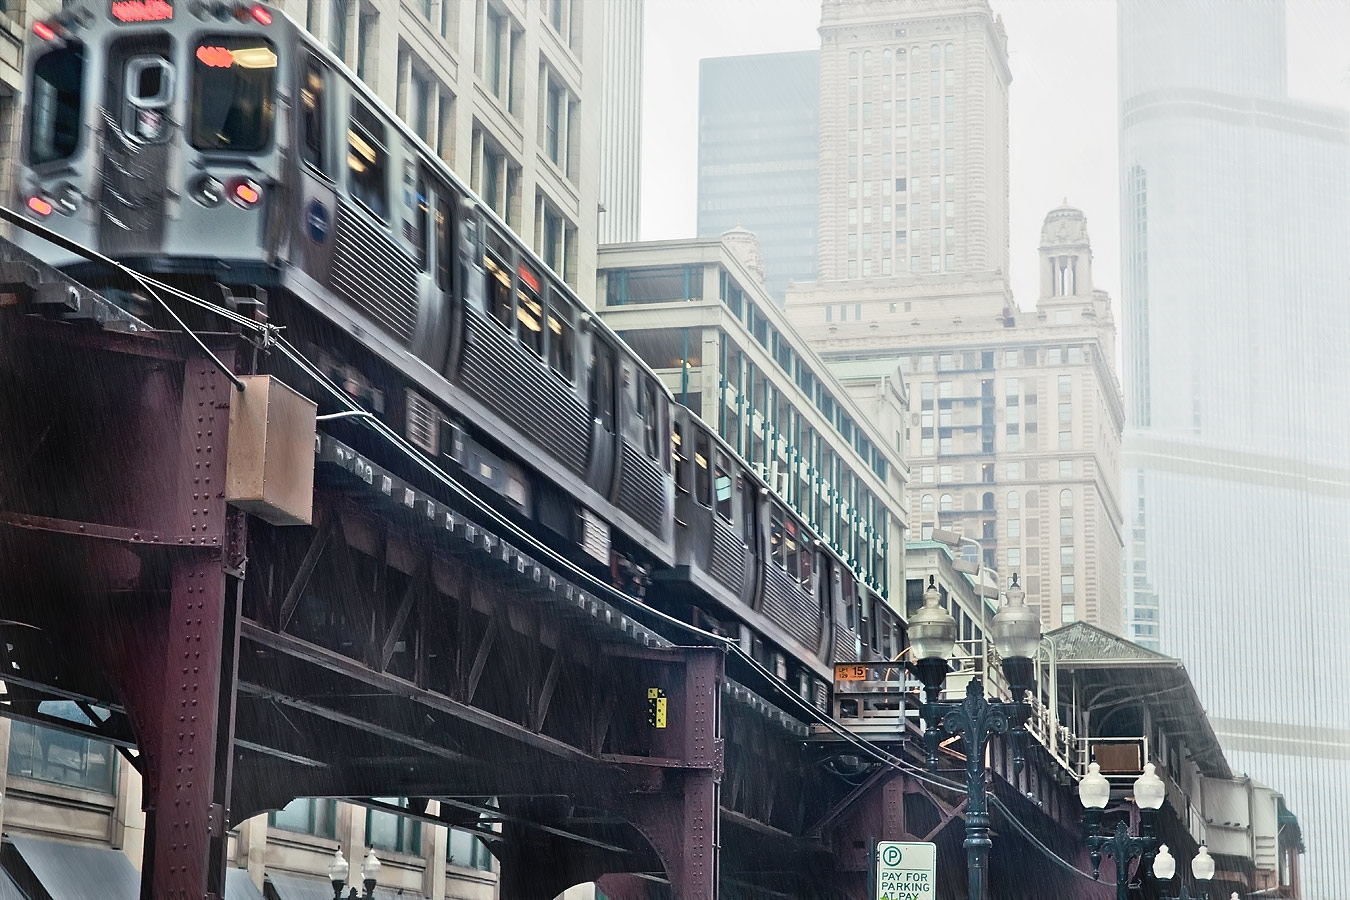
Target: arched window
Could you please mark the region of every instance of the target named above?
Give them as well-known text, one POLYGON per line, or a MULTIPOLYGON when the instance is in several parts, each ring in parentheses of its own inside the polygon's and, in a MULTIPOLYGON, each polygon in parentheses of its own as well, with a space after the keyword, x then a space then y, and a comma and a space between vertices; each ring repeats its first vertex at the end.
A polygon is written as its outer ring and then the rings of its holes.
POLYGON ((991 511, 994 509, 994 494, 991 492, 985 492, 982 497, 982 510, 991 511))
POLYGON ((884 48, 882 56, 883 65, 887 67, 890 66, 892 54, 890 48, 884 48))
POLYGON ((1073 495, 1071 490, 1066 488, 1061 491, 1059 496, 1060 506, 1062 508, 1067 508, 1073 506, 1073 495))
POLYGON ((1006 508, 1010 510, 1019 509, 1020 507, 1020 498, 1018 492, 1014 491, 1010 491, 1007 496, 1006 503, 1006 508))
POLYGON ((934 497, 930 494, 924 494, 921 499, 921 512, 930 513, 934 510, 934 497))
POLYGON ((943 493, 939 499, 939 511, 951 511, 953 508, 953 496, 948 493, 943 493))
POLYGON ((953 43, 948 42, 945 46, 945 54, 946 60, 949 64, 954 61, 955 49, 953 43))
POLYGON ((858 70, 859 62, 859 55, 856 51, 849 53, 849 65, 850 71, 856 72, 858 70))
POLYGON ((941 47, 937 44, 932 44, 930 50, 930 63, 933 67, 937 67, 941 59, 941 47))
POLYGON ((872 55, 869 49, 868 51, 864 51, 862 61, 864 70, 870 69, 872 62, 872 55))

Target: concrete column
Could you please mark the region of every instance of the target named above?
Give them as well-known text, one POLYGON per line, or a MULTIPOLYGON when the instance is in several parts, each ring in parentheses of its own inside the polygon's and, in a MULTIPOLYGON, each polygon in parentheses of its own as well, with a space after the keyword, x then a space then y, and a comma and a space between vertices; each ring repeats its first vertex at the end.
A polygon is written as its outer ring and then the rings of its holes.
MULTIPOLYGON (((427 865, 423 891, 428 900, 445 900, 447 887, 446 860, 448 848, 448 830, 445 826, 437 825, 423 824, 423 848, 427 865)), ((428 813, 432 815, 439 814, 439 801, 430 801, 428 805, 428 813)))
POLYGON ((361 871, 361 865, 366 852, 365 839, 366 809, 349 803, 339 803, 337 809, 336 835, 341 849, 349 864, 348 887, 356 887, 358 894, 363 890, 361 871))
POLYGON ((248 871, 250 879, 261 891, 265 874, 268 823, 267 814, 263 813, 246 821, 239 826, 238 855, 237 862, 248 871))
POLYGON ((0 718, 0 831, 3 831, 5 807, 5 801, 7 793, 8 765, 8 759, 10 747, 12 721, 8 718, 0 718))

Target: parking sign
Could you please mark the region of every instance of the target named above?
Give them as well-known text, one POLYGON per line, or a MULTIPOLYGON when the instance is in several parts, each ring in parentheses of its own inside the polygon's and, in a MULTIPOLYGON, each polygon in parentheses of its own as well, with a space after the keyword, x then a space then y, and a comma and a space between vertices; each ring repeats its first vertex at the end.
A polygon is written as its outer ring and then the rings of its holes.
POLYGON ((935 887, 936 871, 936 845, 931 843, 877 842, 875 853, 875 900, 932 900, 936 895, 935 887))

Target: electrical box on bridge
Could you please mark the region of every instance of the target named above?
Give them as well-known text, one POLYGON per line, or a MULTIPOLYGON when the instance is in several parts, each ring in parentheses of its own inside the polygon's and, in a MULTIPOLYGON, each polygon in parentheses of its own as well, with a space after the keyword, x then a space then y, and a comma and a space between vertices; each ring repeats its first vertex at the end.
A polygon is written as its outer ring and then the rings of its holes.
POLYGON ((275 525, 307 525, 312 523, 316 424, 316 404, 271 376, 242 376, 245 391, 231 390, 225 492, 227 502, 275 525))

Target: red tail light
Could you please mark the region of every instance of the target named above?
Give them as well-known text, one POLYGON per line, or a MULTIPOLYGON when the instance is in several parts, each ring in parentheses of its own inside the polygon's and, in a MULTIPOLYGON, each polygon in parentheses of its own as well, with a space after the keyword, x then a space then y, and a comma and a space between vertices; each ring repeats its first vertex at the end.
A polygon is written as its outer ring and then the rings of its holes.
POLYGON ((257 183, 250 180, 245 179, 237 182, 233 185, 231 193, 235 203, 245 208, 250 208, 256 205, 261 199, 261 188, 257 183))
POLYGON ((40 194, 29 198, 27 204, 30 210, 40 216, 45 217, 49 216, 53 211, 53 204, 40 194))
POLYGON ((261 6, 253 6, 251 9, 251 16, 260 24, 266 26, 272 24, 273 16, 268 10, 261 6))
POLYGON ((56 40, 57 34, 54 28, 45 22, 38 21, 33 26, 33 30, 34 34, 43 40, 48 42, 56 40))

